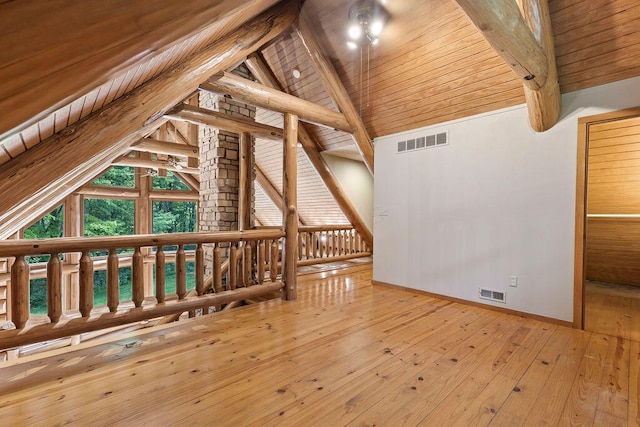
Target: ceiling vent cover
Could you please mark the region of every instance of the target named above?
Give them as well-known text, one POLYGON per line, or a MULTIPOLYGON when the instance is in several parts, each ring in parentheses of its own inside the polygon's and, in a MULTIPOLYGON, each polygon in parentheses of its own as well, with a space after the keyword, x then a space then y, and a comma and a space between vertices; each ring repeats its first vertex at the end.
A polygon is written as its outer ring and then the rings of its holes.
POLYGON ((440 132, 440 133, 424 135, 419 137, 397 142, 397 153, 401 153, 446 145, 449 143, 448 132, 440 132))
POLYGON ((489 300, 502 303, 506 303, 506 291, 500 291, 492 289, 484 288, 479 288, 478 297, 481 299, 489 300))

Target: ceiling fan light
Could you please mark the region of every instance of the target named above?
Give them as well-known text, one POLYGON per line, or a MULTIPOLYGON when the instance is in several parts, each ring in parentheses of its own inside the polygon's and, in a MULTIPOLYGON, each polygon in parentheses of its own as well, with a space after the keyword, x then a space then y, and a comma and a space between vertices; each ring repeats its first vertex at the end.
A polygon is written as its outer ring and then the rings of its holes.
POLYGON ((351 49, 355 50, 357 48, 357 44, 352 41, 347 41, 347 46, 351 49))
POLYGON ((370 42, 373 46, 377 45, 379 41, 379 38, 375 37, 377 38, 372 38, 370 42))
POLYGON ((381 33, 383 29, 383 21, 380 19, 376 19, 370 24, 369 28, 371 35, 377 38, 381 33))
POLYGON ((348 33, 351 38, 355 40, 359 39, 361 37, 362 33, 362 28, 357 24, 353 24, 349 26, 348 33))

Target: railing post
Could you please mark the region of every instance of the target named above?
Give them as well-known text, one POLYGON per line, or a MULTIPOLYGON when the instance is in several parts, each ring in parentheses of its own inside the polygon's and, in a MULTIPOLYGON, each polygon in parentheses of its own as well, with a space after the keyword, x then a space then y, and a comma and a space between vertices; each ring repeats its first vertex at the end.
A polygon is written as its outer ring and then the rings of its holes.
POLYGON ((116 249, 109 249, 109 254, 107 260, 107 305, 111 313, 112 312, 116 312, 119 304, 119 262, 116 249))
POLYGON ((58 322, 62 314, 62 272, 60 259, 57 253, 50 254, 50 259, 47 265, 47 297, 48 315, 52 323, 58 322))
POLYGON ((165 260, 165 254, 162 245, 158 245, 156 253, 155 273, 155 282, 156 298, 158 303, 164 303, 166 296, 165 281, 166 277, 165 260))
POLYGON ((228 277, 227 290, 232 289, 230 290, 236 289, 237 283, 237 273, 238 255, 238 251, 237 244, 232 243, 229 250, 229 258, 228 277))
POLYGON ((94 292, 94 274, 93 261, 86 250, 84 251, 80 260, 79 271, 79 277, 80 285, 79 294, 80 296, 79 307, 82 317, 89 317, 93 308, 94 292))
POLYGON ((29 317, 29 266, 24 257, 21 255, 16 257, 15 261, 11 269, 11 284, 12 320, 18 330, 25 327, 29 317))
POLYGON ((297 196, 297 154, 298 132, 298 116, 290 113, 285 113, 284 117, 283 170, 283 224, 285 235, 284 254, 282 275, 284 284, 283 298, 287 300, 295 300, 297 295, 297 247, 298 225, 297 196))
POLYGON ((136 308, 137 307, 141 307, 144 299, 144 262, 142 253, 140 247, 136 247, 133 255, 132 264, 132 300, 136 308))
POLYGON ((221 254, 221 250, 219 244, 215 244, 213 252, 213 285, 215 293, 220 293, 222 290, 222 275, 221 254))

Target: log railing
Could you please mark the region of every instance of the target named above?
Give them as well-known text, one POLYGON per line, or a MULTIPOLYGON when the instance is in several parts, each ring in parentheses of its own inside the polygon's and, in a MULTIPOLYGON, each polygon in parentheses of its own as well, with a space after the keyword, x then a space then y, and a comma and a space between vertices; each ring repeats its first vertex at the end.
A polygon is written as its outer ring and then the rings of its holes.
POLYGON ((339 261, 370 256, 371 252, 369 247, 357 232, 351 225, 323 225, 321 226, 300 226, 298 232, 298 266, 302 266, 339 261))
POLYGON ((111 237, 46 239, 0 242, 0 257, 16 257, 11 269, 11 319, 17 329, 0 332, 0 349, 8 348, 97 330, 158 317, 215 306, 268 294, 283 288, 284 284, 277 280, 280 240, 285 234, 280 230, 254 230, 240 232, 200 233, 181 233, 158 235, 115 236, 111 237), (50 255, 46 270, 48 324, 29 325, 30 308, 29 293, 30 269, 25 257, 31 255, 50 255), (59 255, 70 253, 82 253, 79 264, 79 294, 76 302, 80 312, 69 311, 62 313, 62 262, 59 255), (106 259, 107 281, 107 308, 94 307, 94 258, 90 255, 94 251, 109 251, 106 259), (121 257, 117 253, 124 250, 131 252, 125 258, 132 266, 131 301, 122 301, 119 294, 119 270, 121 257), (175 253, 176 273, 176 293, 167 296, 165 286, 165 268, 168 257, 164 249, 169 246, 177 247, 175 253), (145 294, 144 283, 145 257, 142 251, 151 247, 156 274, 155 285, 155 296, 145 294), (195 245, 195 296, 188 296, 186 282, 187 245, 195 245), (205 252, 209 248, 212 252, 212 293, 205 293, 205 252), (228 252, 229 266, 227 276, 223 282, 223 252, 228 252))

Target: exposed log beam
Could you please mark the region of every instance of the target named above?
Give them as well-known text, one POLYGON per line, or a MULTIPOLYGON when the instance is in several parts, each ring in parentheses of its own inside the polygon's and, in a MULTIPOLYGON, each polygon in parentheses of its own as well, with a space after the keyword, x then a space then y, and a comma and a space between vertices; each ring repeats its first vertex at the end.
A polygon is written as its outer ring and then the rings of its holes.
POLYGON ((238 200, 238 229, 241 231, 247 230, 251 228, 251 214, 253 187, 252 170, 253 163, 252 148, 252 135, 246 131, 239 134, 239 177, 238 200))
POLYGON ((4 165, 0 173, 0 239, 6 238, 31 220, 45 213, 72 192, 101 167, 105 168, 116 158, 125 153, 133 142, 145 136, 162 124, 166 119, 154 120, 162 117, 167 110, 195 91, 200 83, 213 73, 230 67, 289 27, 297 15, 298 9, 296 0, 289 0, 281 3, 187 58, 176 66, 84 119, 56 134, 4 165))
POLYGON ((198 147, 164 141, 157 140, 149 138, 143 138, 131 146, 131 149, 136 151, 159 154, 164 154, 173 156, 197 158, 199 157, 199 152, 198 147))
POLYGON ((113 165, 127 166, 154 169, 164 169, 187 174, 199 174, 199 169, 185 166, 178 166, 166 161, 159 161, 135 157, 124 156, 113 161, 113 165))
POLYGON ((222 28, 239 15, 247 16, 246 7, 251 8, 256 15, 277 2, 273 0, 249 1, 195 0, 187 2, 159 2, 155 0, 104 0, 98 5, 92 2, 79 2, 75 0, 61 0, 53 2, 39 2, 35 1, 0 2, 0 26, 3 30, 3 65, 0 69, 0 109, 0 136, 13 129, 22 129, 90 91, 132 65, 131 58, 143 60, 166 49, 171 45, 208 26, 222 28))
POLYGON ((374 170, 374 147, 368 132, 358 112, 354 106, 340 78, 331 61, 326 54, 322 46, 318 43, 305 19, 300 15, 295 26, 296 31, 307 51, 314 67, 333 101, 338 107, 354 130, 352 136, 359 150, 363 160, 372 175, 374 170))
POLYGON ((179 120, 212 127, 229 131, 236 133, 248 132, 259 138, 281 141, 283 137, 282 129, 262 124, 249 120, 230 116, 226 114, 206 109, 183 104, 165 114, 165 118, 173 120, 179 120))
MULTIPOLYGON (((319 146, 308 131, 303 123, 299 125, 299 140, 307 156, 338 204, 344 214, 360 235, 369 246, 373 248, 373 236, 371 231, 353 205, 319 151, 319 146)), ((256 52, 248 57, 245 63, 254 76, 263 84, 275 88, 282 88, 282 86, 275 76, 262 56, 262 55, 256 52)))
POLYGON ((558 122, 561 111, 561 94, 558 80, 552 24, 547 0, 516 0, 523 16, 534 36, 548 57, 548 76, 543 86, 538 90, 534 90, 525 85, 523 86, 528 109, 529 123, 534 131, 541 132, 548 130, 558 122))
POLYGON ((74 194, 92 197, 117 198, 135 199, 140 197, 140 190, 135 188, 131 188, 111 187, 99 185, 85 185, 75 191, 74 194))
POLYGON ((202 84, 200 88, 211 92, 227 94, 249 104, 277 112, 295 114, 299 116, 300 120, 347 132, 353 134, 353 129, 343 114, 283 92, 226 72, 219 72, 212 76, 208 82, 202 84))
MULTIPOLYGON (((280 211, 283 205, 283 201, 282 196, 278 190, 264 173, 257 164, 255 167, 256 176, 256 180, 259 185, 267 196, 280 211)), ((301 215, 299 213, 298 218, 301 225, 305 225, 306 223, 301 215)))
POLYGON ((548 70, 548 58, 529 28, 514 0, 487 0, 483 1, 471 0, 455 0, 458 4, 497 52, 530 89, 537 90, 543 87, 549 75, 548 70))

